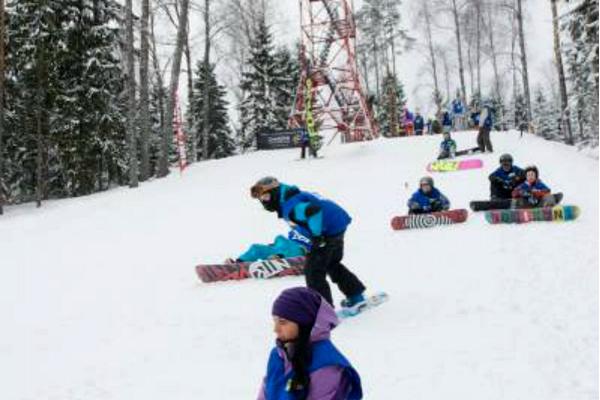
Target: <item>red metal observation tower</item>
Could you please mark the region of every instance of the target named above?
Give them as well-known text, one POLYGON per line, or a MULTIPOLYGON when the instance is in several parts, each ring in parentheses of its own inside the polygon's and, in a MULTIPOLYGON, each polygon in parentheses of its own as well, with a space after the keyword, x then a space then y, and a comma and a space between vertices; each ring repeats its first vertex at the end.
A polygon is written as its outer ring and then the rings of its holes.
POLYGON ((301 40, 300 57, 301 75, 289 121, 291 128, 306 127, 310 131, 336 130, 340 134, 343 142, 369 140, 378 136, 378 132, 365 98, 357 68, 355 47, 356 29, 352 8, 347 0, 299 0, 301 20, 301 40))

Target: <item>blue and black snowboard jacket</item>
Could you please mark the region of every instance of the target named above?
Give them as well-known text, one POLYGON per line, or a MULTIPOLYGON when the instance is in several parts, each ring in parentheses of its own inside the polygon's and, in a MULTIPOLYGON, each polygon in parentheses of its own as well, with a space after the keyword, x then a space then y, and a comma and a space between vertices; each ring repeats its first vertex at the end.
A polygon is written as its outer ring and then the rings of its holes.
POLYGON ((424 128, 424 120, 422 116, 421 115, 417 115, 415 118, 414 123, 414 129, 417 131, 423 130, 424 128))
POLYGON ((450 203, 447 197, 442 194, 437 188, 432 188, 431 192, 426 194, 420 189, 415 192, 408 201, 409 212, 423 212, 427 213, 432 212, 446 210, 450 209, 450 203))
POLYGON ((505 171, 501 166, 493 172, 489 177, 490 182, 494 184, 499 184, 508 187, 512 189, 525 180, 525 175, 524 170, 518 167, 513 165, 509 171, 505 171))
POLYGON ((292 226, 296 225, 302 228, 302 232, 310 236, 311 239, 317 237, 330 237, 337 236, 344 233, 347 227, 351 223, 351 218, 345 210, 333 201, 323 198, 316 194, 302 191, 295 186, 281 184, 279 192, 280 197, 279 202, 278 217, 282 218, 292 226))

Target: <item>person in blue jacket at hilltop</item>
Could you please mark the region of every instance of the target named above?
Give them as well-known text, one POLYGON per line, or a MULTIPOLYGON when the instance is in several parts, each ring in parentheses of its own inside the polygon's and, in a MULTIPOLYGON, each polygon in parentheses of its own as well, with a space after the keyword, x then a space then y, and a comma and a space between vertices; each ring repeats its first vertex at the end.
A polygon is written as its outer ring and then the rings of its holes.
POLYGON ((451 132, 452 128, 452 120, 450 112, 447 110, 443 112, 442 121, 443 131, 444 133, 448 132, 451 132))
POLYGON ((311 243, 307 233, 302 231, 304 230, 298 226, 289 231, 288 236, 277 235, 272 243, 268 244, 253 244, 243 253, 235 259, 228 259, 224 262, 228 264, 238 262, 251 262, 260 260, 264 260, 276 258, 288 258, 301 256, 305 256, 310 249, 311 243))
POLYGON ((525 181, 525 171, 513 164, 513 157, 509 154, 502 154, 499 160, 501 166, 489 175, 490 187, 490 196, 491 200, 512 199, 512 193, 515 188, 525 181))
POLYGON ((525 181, 513 190, 512 196, 513 198, 513 207, 522 208, 549 207, 554 206, 556 202, 554 197, 551 193, 550 188, 543 183, 539 178, 539 172, 536 166, 529 166, 525 168, 525 181))
POLYGON ((425 122, 423 117, 417 109, 415 116, 414 123, 415 135, 420 136, 418 135, 423 135, 424 128, 425 126, 425 122))
POLYGON ((450 209, 450 203, 447 197, 442 194, 438 189, 434 187, 434 183, 433 178, 427 176, 420 179, 419 188, 411 197, 408 202, 409 214, 422 214, 443 211, 450 209))
POLYGON ((358 307, 366 301, 364 297, 365 285, 347 268, 342 264, 344 245, 344 235, 348 226, 351 222, 351 218, 345 210, 334 202, 312 193, 301 191, 298 187, 281 183, 275 177, 266 177, 259 180, 251 189, 251 196, 260 201, 265 210, 275 213, 293 227, 301 227, 312 242, 305 266, 305 277, 307 286, 317 291, 333 306, 333 301, 331 290, 326 278, 327 274, 346 297, 342 302, 342 307, 358 307))
POLYGON ((330 332, 339 322, 333 308, 316 292, 309 288, 295 287, 283 291, 273 303, 272 309, 276 346, 272 349, 268 360, 266 373, 257 398, 259 400, 359 400, 363 398, 360 376, 353 366, 333 344, 330 338, 330 332))
POLYGON ((452 102, 452 110, 454 122, 454 129, 459 130, 464 129, 464 122, 465 108, 459 93, 456 97, 452 102))

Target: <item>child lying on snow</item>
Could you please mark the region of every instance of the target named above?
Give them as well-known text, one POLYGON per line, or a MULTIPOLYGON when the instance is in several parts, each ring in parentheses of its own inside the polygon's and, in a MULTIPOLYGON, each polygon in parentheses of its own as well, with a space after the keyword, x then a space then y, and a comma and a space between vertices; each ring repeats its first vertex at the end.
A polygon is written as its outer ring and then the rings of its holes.
POLYGON ((295 226, 288 234, 287 238, 282 235, 277 235, 272 243, 266 245, 262 244, 253 244, 242 254, 236 259, 229 258, 224 262, 229 264, 237 262, 250 262, 275 258, 288 258, 306 255, 311 246, 311 242, 309 238, 301 232, 301 227, 295 226))

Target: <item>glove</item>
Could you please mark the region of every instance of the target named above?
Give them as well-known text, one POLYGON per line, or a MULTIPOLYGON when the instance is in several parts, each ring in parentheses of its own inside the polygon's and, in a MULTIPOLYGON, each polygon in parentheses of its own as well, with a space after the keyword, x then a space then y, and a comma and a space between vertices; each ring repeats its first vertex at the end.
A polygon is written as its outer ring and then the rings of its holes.
POLYGON ((327 243, 325 238, 322 236, 317 236, 312 238, 312 246, 315 248, 323 248, 325 247, 327 243))
POLYGON ((415 202, 411 202, 409 206, 409 209, 412 210, 417 210, 421 208, 422 207, 418 204, 420 203, 415 202))
POLYGON ((431 209, 436 210, 442 209, 441 208, 442 204, 440 200, 439 199, 435 199, 431 201, 430 206, 431 204, 431 209))

